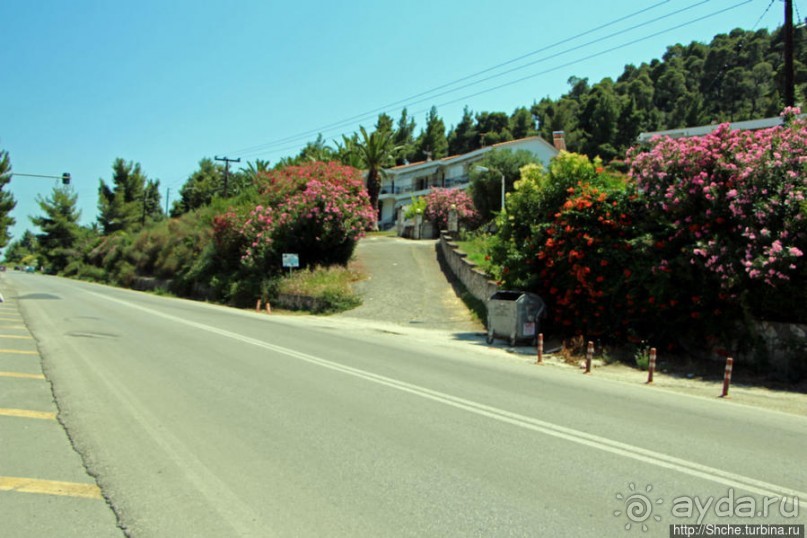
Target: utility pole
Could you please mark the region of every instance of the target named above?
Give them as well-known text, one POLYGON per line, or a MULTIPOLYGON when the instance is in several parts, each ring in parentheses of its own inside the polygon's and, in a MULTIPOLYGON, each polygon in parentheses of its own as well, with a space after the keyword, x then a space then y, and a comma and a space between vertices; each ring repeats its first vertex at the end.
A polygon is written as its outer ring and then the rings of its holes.
POLYGON ((167 217, 169 214, 169 206, 170 190, 171 190, 169 186, 166 190, 166 209, 165 211, 167 217))
POLYGON ((229 169, 229 165, 231 162, 240 163, 240 158, 236 159, 231 159, 225 156, 225 157, 220 158, 216 155, 215 160, 225 162, 224 187, 224 197, 227 198, 228 196, 228 185, 229 169))
POLYGON ((786 108, 795 106, 794 64, 793 16, 793 5, 792 0, 785 0, 784 48, 785 62, 785 78, 784 99, 786 108))

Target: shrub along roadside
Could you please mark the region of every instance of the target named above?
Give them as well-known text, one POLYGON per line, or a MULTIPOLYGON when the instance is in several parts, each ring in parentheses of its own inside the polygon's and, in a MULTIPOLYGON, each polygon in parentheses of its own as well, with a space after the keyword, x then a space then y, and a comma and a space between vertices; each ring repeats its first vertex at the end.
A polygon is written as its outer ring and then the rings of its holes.
POLYGON ((352 284, 363 279, 363 275, 354 269, 343 267, 319 267, 307 268, 279 278, 277 282, 277 293, 282 294, 314 298, 316 306, 312 313, 332 314, 349 310, 361 305, 361 298, 354 292, 352 284))
POLYGON ((302 281, 293 285, 311 288, 305 294, 326 299, 327 311, 343 310, 358 304, 357 298, 334 275, 346 270, 357 240, 371 224, 373 216, 358 170, 335 163, 310 163, 271 172, 258 178, 256 188, 237 198, 216 199, 209 205, 178 217, 160 222, 136 232, 122 230, 107 236, 94 235, 85 242, 82 251, 65 271, 65 275, 129 287, 141 277, 170 281, 168 291, 179 296, 201 298, 240 307, 254 305, 256 299, 273 300, 284 283, 281 253, 298 253, 303 267, 334 266, 342 269, 299 272, 302 281))
POLYGON ((753 132, 732 131, 725 126, 702 138, 653 140, 649 148, 629 153, 630 176, 609 173, 583 156, 561 153, 546 171, 534 166, 522 168, 522 178, 507 199, 507 213, 497 219, 499 230, 490 247, 494 275, 507 288, 534 291, 548 300, 557 333, 565 337, 580 335, 614 341, 626 339, 737 354, 754 352, 763 365, 766 358, 755 320, 807 323, 807 264, 803 255, 807 250, 807 121, 794 119, 795 111, 785 111, 785 126, 753 132))

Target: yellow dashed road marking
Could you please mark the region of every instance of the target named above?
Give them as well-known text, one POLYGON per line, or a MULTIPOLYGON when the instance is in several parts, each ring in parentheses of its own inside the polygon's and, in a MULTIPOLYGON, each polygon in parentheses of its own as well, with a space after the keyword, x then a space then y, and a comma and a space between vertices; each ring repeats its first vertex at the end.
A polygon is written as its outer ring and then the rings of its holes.
POLYGON ((29 340, 33 338, 31 336, 23 335, 4 335, 0 334, 0 339, 24 339, 29 340))
POLYGON ((97 485, 26 478, 10 477, 0 476, 0 491, 8 491, 77 497, 96 499, 102 499, 101 492, 97 485))
POLYGON ((44 380, 45 376, 41 374, 24 373, 14 372, 10 372, 0 371, 0 377, 9 377, 16 378, 31 379, 44 380))
POLYGON ((2 349, 1 349, 0 348, 0 353, 16 354, 31 355, 37 355, 38 353, 37 351, 25 350, 2 349))
POLYGON ((10 318, 0 317, 0 321, 8 321, 17 322, 21 321, 21 318, 10 318))
POLYGON ((56 413, 18 409, 0 408, 0 416, 7 416, 23 418, 29 418, 47 420, 56 420, 56 413))

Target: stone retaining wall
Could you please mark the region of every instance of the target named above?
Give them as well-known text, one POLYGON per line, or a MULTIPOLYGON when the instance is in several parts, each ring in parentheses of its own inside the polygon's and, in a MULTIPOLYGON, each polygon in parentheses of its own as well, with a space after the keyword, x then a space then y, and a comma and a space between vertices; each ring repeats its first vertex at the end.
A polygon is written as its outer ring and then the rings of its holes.
POLYGON ((131 288, 138 291, 154 291, 158 289, 169 290, 172 281, 168 279, 160 279, 152 277, 135 277, 131 284, 131 288))
POLYGON ((442 231, 440 236, 439 247, 444 260, 452 272, 474 297, 486 304, 491 295, 498 291, 498 285, 485 273, 477 268, 476 264, 467 259, 467 254, 461 251, 448 232, 442 231))
POLYGON ((326 302, 314 297, 290 294, 280 293, 273 304, 275 306, 288 310, 299 310, 311 312, 322 312, 327 306, 326 302))

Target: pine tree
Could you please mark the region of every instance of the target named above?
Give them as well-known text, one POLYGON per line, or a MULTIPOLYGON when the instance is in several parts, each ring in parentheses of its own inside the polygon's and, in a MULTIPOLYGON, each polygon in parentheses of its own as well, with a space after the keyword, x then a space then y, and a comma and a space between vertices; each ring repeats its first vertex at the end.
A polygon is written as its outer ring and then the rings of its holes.
POLYGON ((448 144, 444 122, 438 115, 436 107, 433 106, 428 113, 425 128, 418 137, 416 159, 421 160, 431 159, 436 160, 448 156, 448 144))
POLYGON ((7 151, 0 150, 0 248, 4 248, 10 239, 9 229, 15 224, 15 219, 10 216, 11 211, 16 207, 16 202, 12 194, 4 190, 11 180, 12 176, 10 159, 7 151))
POLYGON ((449 155, 458 155, 470 152, 480 147, 480 142, 472 111, 467 106, 464 108, 462 118, 455 128, 451 131, 448 137, 449 155))
POLYGON ((118 231, 130 231, 141 223, 143 211, 144 193, 147 182, 146 176, 142 171, 139 163, 127 162, 118 157, 113 164, 113 170, 112 187, 108 186, 103 179, 100 179, 98 208, 99 212, 98 222, 105 236, 118 231))
POLYGON ((396 163, 398 165, 406 164, 414 160, 416 152, 414 134, 416 126, 414 118, 408 117, 407 109, 403 108, 394 133, 393 142, 396 147, 400 148, 397 154, 396 163))
POLYGON ((40 256, 44 259, 50 271, 57 273, 62 271, 77 255, 75 248, 76 242, 79 236, 79 224, 80 212, 77 208, 77 195, 70 186, 59 186, 54 189, 50 197, 46 198, 37 197, 37 202, 45 215, 31 218, 32 223, 40 229, 42 233, 37 235, 40 256))
POLYGON ((223 193, 224 177, 224 167, 217 164, 210 158, 203 158, 199 163, 199 169, 190 176, 180 190, 180 197, 174 204, 170 215, 175 217, 210 204, 214 197, 223 193))
POLYGON ((30 230, 26 230, 21 238, 11 242, 5 250, 5 261, 8 263, 18 264, 23 264, 25 259, 36 255, 38 248, 36 236, 30 230))
POLYGON ((394 120, 389 115, 385 113, 381 113, 378 117, 375 127, 375 131, 385 131, 390 133, 394 133, 394 120))
POLYGON ((489 146, 506 141, 513 140, 513 136, 509 129, 510 123, 510 119, 505 112, 483 112, 476 115, 476 129, 481 139, 481 146, 489 146))
POLYGON ((525 107, 518 107, 513 113, 510 118, 510 122, 509 129, 514 139, 520 139, 536 135, 537 131, 535 128, 535 119, 528 109, 525 107))

